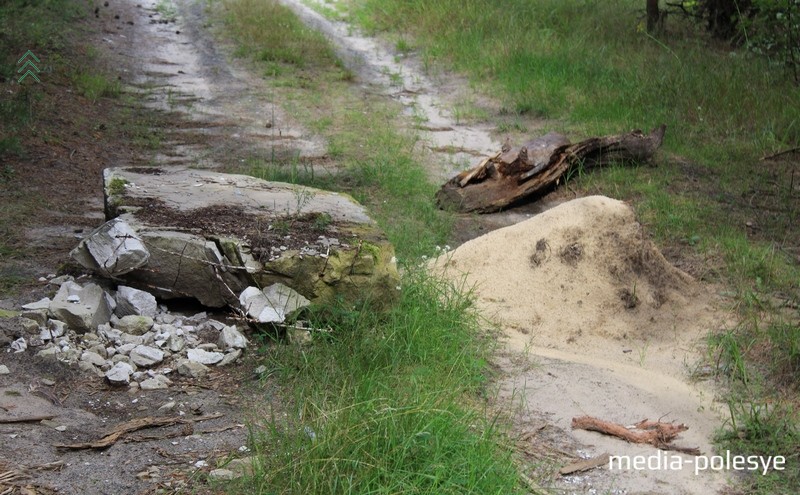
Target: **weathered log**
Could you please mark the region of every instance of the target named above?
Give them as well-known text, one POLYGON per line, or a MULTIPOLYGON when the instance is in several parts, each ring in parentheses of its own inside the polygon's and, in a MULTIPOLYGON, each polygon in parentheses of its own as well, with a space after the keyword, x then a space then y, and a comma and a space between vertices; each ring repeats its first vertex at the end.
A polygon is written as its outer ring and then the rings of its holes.
POLYGON ((623 439, 631 443, 649 444, 663 450, 672 450, 694 455, 701 455, 698 448, 676 446, 671 442, 682 432, 688 430, 687 426, 683 424, 666 423, 643 420, 636 424, 631 428, 615 423, 588 416, 572 418, 572 428, 598 432, 623 439))
POLYGON ((520 147, 503 150, 484 160, 475 168, 462 172, 445 183, 437 193, 437 203, 441 208, 462 212, 488 213, 498 211, 557 184, 562 176, 573 167, 580 167, 584 170, 617 162, 644 162, 650 159, 663 142, 666 126, 662 125, 645 134, 638 129, 626 134, 591 138, 574 144, 561 134, 551 133, 531 141, 520 147))

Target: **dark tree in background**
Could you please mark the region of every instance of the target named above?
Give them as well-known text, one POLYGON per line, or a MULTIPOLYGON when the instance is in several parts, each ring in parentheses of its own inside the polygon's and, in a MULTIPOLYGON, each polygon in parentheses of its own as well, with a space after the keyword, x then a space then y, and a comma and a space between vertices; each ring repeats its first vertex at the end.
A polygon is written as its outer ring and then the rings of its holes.
POLYGON ((646 7, 647 23, 646 28, 648 33, 653 33, 658 25, 660 24, 661 16, 659 5, 659 0, 647 0, 646 7))
POLYGON ((751 0, 703 0, 699 2, 699 15, 706 20, 708 32, 716 38, 726 40, 735 40, 739 35, 738 27, 741 19, 749 17, 753 12, 752 10, 753 6, 751 0))
POLYGON ((796 82, 800 83, 800 0, 661 0, 646 0, 647 31, 651 33, 662 28, 666 14, 691 18, 700 23, 713 38, 724 41, 767 57, 788 69, 796 82))

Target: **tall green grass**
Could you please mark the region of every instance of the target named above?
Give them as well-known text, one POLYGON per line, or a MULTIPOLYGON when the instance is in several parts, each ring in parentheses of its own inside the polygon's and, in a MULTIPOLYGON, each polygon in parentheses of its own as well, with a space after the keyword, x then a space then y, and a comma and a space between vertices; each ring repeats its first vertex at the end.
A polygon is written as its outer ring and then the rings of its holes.
POLYGON ((498 423, 483 414, 476 396, 485 383, 485 361, 490 349, 466 294, 417 271, 406 275, 400 304, 385 315, 367 308, 322 308, 313 318, 316 324, 331 327, 332 331, 309 347, 274 348, 269 357, 271 371, 281 379, 294 403, 287 418, 280 416, 269 422, 269 428, 254 431, 254 444, 260 456, 255 476, 241 481, 237 488, 245 493, 327 493, 519 494, 517 474, 509 452, 497 449, 498 423))

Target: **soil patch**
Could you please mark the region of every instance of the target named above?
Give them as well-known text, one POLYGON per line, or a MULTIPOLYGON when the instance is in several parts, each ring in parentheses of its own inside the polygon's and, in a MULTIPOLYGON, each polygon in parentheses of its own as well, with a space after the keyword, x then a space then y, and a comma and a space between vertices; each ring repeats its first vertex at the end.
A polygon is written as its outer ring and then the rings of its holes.
POLYGON ((320 237, 335 233, 336 225, 332 224, 330 215, 323 213, 310 213, 278 219, 268 219, 257 217, 238 206, 216 205, 184 211, 172 209, 157 200, 146 199, 147 205, 140 204, 141 208, 134 213, 135 217, 148 225, 168 227, 178 231, 187 231, 209 238, 234 237, 245 241, 257 257, 261 255, 268 257, 273 248, 298 249, 318 242, 320 237))

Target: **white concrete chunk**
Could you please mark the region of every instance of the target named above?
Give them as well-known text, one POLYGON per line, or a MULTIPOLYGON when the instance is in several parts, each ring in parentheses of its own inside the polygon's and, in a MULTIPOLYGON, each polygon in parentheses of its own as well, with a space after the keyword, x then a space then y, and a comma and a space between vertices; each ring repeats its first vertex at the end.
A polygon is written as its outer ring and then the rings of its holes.
POLYGON ((130 353, 130 358, 136 366, 147 367, 152 366, 161 362, 164 358, 164 352, 159 349, 143 345, 137 345, 130 353))
POLYGON ((127 286, 118 286, 116 297, 117 306, 115 310, 116 315, 121 318, 127 315, 140 315, 155 318, 157 311, 157 302, 155 297, 150 293, 127 286))
POLYGON ((224 354, 219 352, 210 352, 200 349, 190 349, 187 353, 187 358, 192 361, 200 363, 206 365, 215 364, 219 362, 224 358, 224 354))
POLYGON ((146 264, 151 255, 140 238, 132 228, 123 220, 116 218, 105 223, 82 240, 79 244, 70 254, 74 259, 87 268, 97 270, 108 276, 119 276, 130 272, 146 264))

